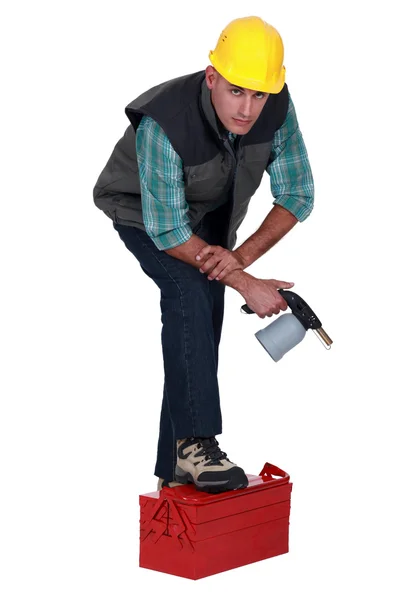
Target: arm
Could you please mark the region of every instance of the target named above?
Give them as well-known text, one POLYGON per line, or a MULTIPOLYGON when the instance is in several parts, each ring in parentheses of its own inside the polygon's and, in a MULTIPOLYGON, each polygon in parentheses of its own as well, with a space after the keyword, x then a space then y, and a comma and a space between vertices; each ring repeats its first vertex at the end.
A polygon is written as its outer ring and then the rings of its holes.
POLYGON ((279 241, 294 227, 298 220, 293 214, 286 209, 280 206, 274 206, 257 231, 252 235, 239 247, 235 251, 242 259, 245 269, 249 266, 276 244, 279 241))
POLYGON ((158 123, 149 117, 144 116, 136 132, 136 141, 137 159, 139 171, 143 218, 144 225, 147 233, 159 250, 167 250, 185 242, 191 237, 192 231, 189 223, 188 206, 185 198, 182 165, 182 161, 173 148, 164 132, 158 123))
MULTIPOLYGON (((196 255, 207 243, 193 233, 189 224, 188 207, 185 196, 182 163, 180 157, 176 154, 164 132, 152 119, 147 118, 142 120, 137 132, 136 140, 143 210, 143 218, 146 230, 158 249, 197 268, 202 264, 196 261, 196 255)), ((243 296, 250 308, 261 317, 269 316, 287 308, 286 302, 276 290, 283 287, 292 287, 293 283, 273 279, 269 280, 260 280, 239 269, 230 272, 220 279, 222 283, 235 289, 243 296)))
MULTIPOLYGON (((207 246, 207 243, 195 234, 193 234, 188 241, 172 249, 165 250, 168 254, 185 262, 197 268, 202 264, 196 261, 196 256, 203 247, 207 246)), ((233 288, 243 295, 245 294, 250 281, 253 277, 241 270, 236 270, 231 272, 226 276, 221 279, 221 283, 233 288)), ((204 261, 208 259, 205 257, 204 261)))
MULTIPOLYGON (((280 310, 287 310, 287 303, 276 290, 280 288, 287 289, 293 287, 294 283, 282 280, 270 279, 259 279, 239 269, 230 272, 221 278, 220 282, 238 291, 243 297, 248 305, 256 314, 262 318, 266 316, 270 317, 274 314, 279 314, 280 310)), ((175 248, 166 251, 167 253, 196 267, 199 264, 193 258, 206 244, 202 239, 194 234, 188 241, 175 248)))
MULTIPOLYGON (((140 179, 143 215, 143 219, 146 231, 158 249, 197 268, 200 264, 195 258, 198 253, 207 243, 198 236, 193 234, 189 223, 188 206, 185 196, 184 179, 181 159, 174 149, 160 126, 155 121, 148 117, 143 117, 136 134, 136 145, 140 179)), ((239 291, 244 291, 244 284, 252 277, 238 270, 224 278, 223 283, 239 291)))
POLYGON ((266 169, 270 176, 271 184, 271 192, 275 199, 274 206, 257 231, 235 250, 241 257, 246 268, 254 262, 271 248, 287 234, 295 225, 299 221, 304 221, 312 211, 314 199, 314 186, 312 173, 302 135, 298 125, 295 109, 289 94, 289 104, 287 116, 282 126, 275 134, 270 159, 266 169))

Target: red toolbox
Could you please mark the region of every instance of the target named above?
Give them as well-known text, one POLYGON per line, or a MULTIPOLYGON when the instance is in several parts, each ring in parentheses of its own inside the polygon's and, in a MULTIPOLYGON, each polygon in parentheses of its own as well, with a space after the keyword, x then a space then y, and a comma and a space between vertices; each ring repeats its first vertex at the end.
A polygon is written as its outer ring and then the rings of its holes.
POLYGON ((150 569, 195 580, 201 578, 288 552, 290 501, 292 485, 289 481, 289 475, 274 465, 266 463, 259 476, 247 475, 249 482, 248 488, 216 494, 211 494, 197 491, 193 484, 163 489, 159 492, 140 495, 140 549, 139 566, 150 569))

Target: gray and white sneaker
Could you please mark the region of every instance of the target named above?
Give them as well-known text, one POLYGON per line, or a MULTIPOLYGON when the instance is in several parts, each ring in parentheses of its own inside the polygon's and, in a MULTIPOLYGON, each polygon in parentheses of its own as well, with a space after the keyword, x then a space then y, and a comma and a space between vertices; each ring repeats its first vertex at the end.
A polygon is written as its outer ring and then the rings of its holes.
POLYGON ((162 478, 159 478, 158 481, 157 487, 157 491, 161 491, 162 488, 167 487, 171 488, 180 486, 184 485, 175 481, 168 481, 162 478))
POLYGON ((197 490, 212 493, 216 493, 248 487, 248 480, 244 471, 234 463, 228 459, 226 453, 222 452, 215 437, 207 438, 192 437, 177 441, 177 461, 175 473, 175 481, 182 483, 186 483, 193 482, 197 490))

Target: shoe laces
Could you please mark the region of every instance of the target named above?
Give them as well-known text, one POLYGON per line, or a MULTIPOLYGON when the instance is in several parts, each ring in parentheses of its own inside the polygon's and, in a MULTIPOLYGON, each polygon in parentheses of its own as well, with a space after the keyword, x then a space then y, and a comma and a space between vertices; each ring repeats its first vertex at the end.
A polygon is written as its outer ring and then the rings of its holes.
POLYGON ((196 455, 204 455, 206 460, 216 461, 220 461, 227 458, 227 454, 220 449, 219 444, 215 437, 209 438, 192 438, 193 442, 197 444, 197 448, 202 451, 196 452, 196 455))

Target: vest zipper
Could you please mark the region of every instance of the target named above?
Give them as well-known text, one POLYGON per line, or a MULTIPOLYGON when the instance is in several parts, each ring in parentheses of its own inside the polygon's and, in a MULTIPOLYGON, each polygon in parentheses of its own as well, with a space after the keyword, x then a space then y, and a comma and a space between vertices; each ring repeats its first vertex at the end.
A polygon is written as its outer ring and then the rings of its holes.
MULTIPOLYGON (((233 150, 228 138, 223 138, 224 147, 226 148, 232 157, 234 162, 232 173, 229 178, 227 188, 228 196, 231 188, 231 194, 227 201, 230 203, 229 214, 227 228, 227 243, 228 241, 228 235, 230 231, 231 218, 232 216, 234 201, 234 192, 236 179, 237 165, 237 155, 233 150)), ((242 140, 240 138, 239 144, 237 150, 240 148, 242 140)))

